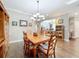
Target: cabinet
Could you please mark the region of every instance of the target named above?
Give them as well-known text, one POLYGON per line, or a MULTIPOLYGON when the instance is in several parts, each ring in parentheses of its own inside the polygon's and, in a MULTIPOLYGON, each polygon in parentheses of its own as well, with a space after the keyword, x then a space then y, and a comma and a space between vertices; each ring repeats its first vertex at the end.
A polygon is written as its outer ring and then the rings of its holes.
POLYGON ((64 26, 62 25, 56 25, 56 32, 58 33, 57 36, 59 38, 63 40, 64 38, 64 26))
POLYGON ((6 11, 6 10, 3 5, 1 1, 0 2, 0 58, 6 57, 6 56, 8 49, 8 38, 9 34, 8 36, 8 32, 9 28, 8 30, 9 21, 9 17, 6 11))

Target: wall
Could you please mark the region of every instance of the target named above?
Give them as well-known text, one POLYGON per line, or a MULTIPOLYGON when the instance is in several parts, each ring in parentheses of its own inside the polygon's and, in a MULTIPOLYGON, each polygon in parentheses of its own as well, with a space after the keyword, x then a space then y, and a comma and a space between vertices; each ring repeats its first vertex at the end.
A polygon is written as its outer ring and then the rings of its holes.
MULTIPOLYGON (((20 27, 19 24, 19 20, 28 20, 26 21, 31 22, 31 19, 30 21, 29 16, 28 18, 25 14, 14 11, 10 10, 8 10, 10 16, 9 27, 9 41, 10 43, 14 42, 23 41, 23 31, 29 32, 33 32, 38 30, 37 29, 36 25, 32 22, 33 27, 32 25, 32 27, 26 26, 28 27, 20 27), (17 21, 18 23, 18 25, 16 26, 12 26, 12 21, 17 21)), ((65 28, 64 29, 64 39, 65 41, 69 41, 69 19, 68 15, 64 15, 60 17, 63 19, 63 24, 65 28)))
MULTIPOLYGON (((63 19, 64 31, 64 39, 65 41, 69 41, 69 16, 70 15, 66 14, 59 17, 59 18, 63 19)), ((57 16, 56 20, 58 18, 57 16)), ((46 27, 47 27, 47 26, 46 25, 46 27)))
MULTIPOLYGON (((9 10, 8 10, 10 17, 9 21, 10 19, 9 24, 9 42, 11 43, 21 41, 23 41, 23 31, 29 32, 34 31, 36 31, 36 27, 35 24, 31 24, 34 25, 32 27, 26 26, 28 27, 23 27, 19 26, 19 20, 27 20, 29 22, 31 22, 31 21, 27 15, 26 17, 26 15, 15 11, 9 10), (12 26, 12 21, 17 21, 17 26, 12 26), (33 28, 33 29, 32 30, 32 28, 33 28)), ((32 23, 33 23, 34 22, 32 22, 32 23)))
POLYGON ((61 19, 63 19, 64 31, 64 39, 65 41, 69 41, 69 19, 68 14, 64 14, 66 15, 61 16, 61 19))
POLYGON ((70 20, 73 20, 71 21, 72 25, 70 25, 71 27, 70 28, 71 32, 72 30, 74 34, 73 34, 72 38, 79 38, 79 29, 78 31, 79 27, 78 24, 79 26, 79 14, 77 13, 78 14, 72 13, 70 13, 69 17, 74 17, 70 20))
POLYGON ((75 17, 75 38, 79 38, 79 16, 77 17, 75 17))

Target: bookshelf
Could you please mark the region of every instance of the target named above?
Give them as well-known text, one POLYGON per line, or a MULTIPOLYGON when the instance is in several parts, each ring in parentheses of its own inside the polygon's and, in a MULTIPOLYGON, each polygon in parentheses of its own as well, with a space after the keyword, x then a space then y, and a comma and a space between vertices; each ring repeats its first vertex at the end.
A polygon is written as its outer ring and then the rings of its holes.
POLYGON ((63 40, 64 40, 64 26, 62 25, 56 25, 56 32, 58 33, 57 36, 59 38, 63 40))

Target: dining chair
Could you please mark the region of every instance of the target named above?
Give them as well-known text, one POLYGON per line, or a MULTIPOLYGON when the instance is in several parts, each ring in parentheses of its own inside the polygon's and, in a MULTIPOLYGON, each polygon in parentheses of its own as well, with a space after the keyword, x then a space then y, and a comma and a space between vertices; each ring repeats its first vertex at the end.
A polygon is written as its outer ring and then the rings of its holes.
POLYGON ((39 35, 35 32, 34 31, 33 36, 37 36, 39 35))
POLYGON ((23 36, 24 44, 24 52, 25 56, 27 53, 28 57, 30 54, 29 50, 30 52, 30 43, 27 37, 27 33, 25 32, 23 32, 23 36))
POLYGON ((23 32, 24 45, 24 51, 25 55, 31 56, 33 48, 33 44, 28 40, 27 33, 23 32))
POLYGON ((30 56, 30 55, 31 51, 30 53, 31 49, 30 48, 32 47, 32 43, 28 40, 27 33, 23 32, 23 36, 24 44, 24 54, 28 56, 30 56))
POLYGON ((48 44, 40 44, 38 48, 38 56, 39 58, 41 53, 46 57, 47 57, 51 56, 51 58, 53 54, 55 59, 55 48, 57 41, 56 35, 54 34, 55 35, 51 34, 50 39, 47 43, 48 44))

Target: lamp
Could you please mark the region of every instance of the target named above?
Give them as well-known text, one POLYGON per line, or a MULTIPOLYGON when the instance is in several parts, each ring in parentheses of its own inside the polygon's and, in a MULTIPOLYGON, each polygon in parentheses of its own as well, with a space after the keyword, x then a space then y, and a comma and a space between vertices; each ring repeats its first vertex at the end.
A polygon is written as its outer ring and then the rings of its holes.
POLYGON ((40 14, 39 11, 39 0, 35 1, 37 2, 37 13, 32 16, 31 19, 35 20, 33 21, 38 21, 46 19, 45 18, 45 16, 40 14))

